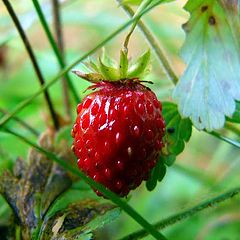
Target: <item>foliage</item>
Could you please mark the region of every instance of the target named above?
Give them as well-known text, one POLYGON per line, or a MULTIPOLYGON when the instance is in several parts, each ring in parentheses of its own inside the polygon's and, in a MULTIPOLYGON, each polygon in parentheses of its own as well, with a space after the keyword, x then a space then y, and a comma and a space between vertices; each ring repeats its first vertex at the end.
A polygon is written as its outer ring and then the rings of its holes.
MULTIPOLYGON (((237 238, 239 231, 238 197, 232 198, 239 193, 239 179, 239 131, 240 115, 239 92, 239 15, 237 5, 239 1, 213 0, 181 0, 177 1, 165 0, 142 1, 134 0, 116 0, 120 7, 113 1, 106 3, 102 1, 77 1, 69 0, 61 2, 61 14, 64 32, 65 53, 61 53, 57 47, 58 37, 50 29, 57 30, 55 25, 51 26, 51 2, 33 0, 34 5, 20 1, 11 3, 30 42, 41 71, 47 81, 43 88, 39 87, 29 59, 25 54, 25 49, 4 6, 0 5, 0 29, 3 34, 0 37, 0 108, 1 112, 0 125, 0 191, 4 197, 0 197, 0 239, 63 239, 116 239, 139 228, 139 224, 143 227, 135 236, 142 238, 150 233, 154 236, 159 236, 155 229, 169 228, 165 233, 169 239, 205 239, 213 240, 217 237, 237 238), (129 199, 129 204, 135 207, 127 214, 120 214, 128 204, 125 200, 117 208, 112 197, 108 200, 97 197, 87 184, 76 175, 75 160, 70 150, 72 141, 70 133, 77 98, 82 98, 88 85, 83 81, 79 81, 69 72, 73 67, 84 71, 83 65, 77 66, 104 46, 111 55, 116 56, 122 47, 117 40, 119 34, 141 17, 152 9, 151 14, 143 19, 144 25, 139 24, 140 29, 156 55, 148 53, 136 63, 133 73, 155 83, 150 86, 163 103, 163 113, 166 123, 165 147, 158 162, 146 184, 148 189, 141 187, 133 193, 129 199), (44 100, 41 96, 44 89, 48 89, 56 109, 61 128, 58 132, 55 131, 44 100), (66 76, 72 83, 77 92, 70 97, 69 113, 67 117, 61 81, 61 76, 66 76), (40 132, 45 134, 40 142, 43 152, 35 150, 4 131, 6 125, 32 143, 36 141, 40 132), (179 74, 184 70, 183 63, 177 55, 185 36, 179 25, 188 20, 184 27, 186 36, 181 55, 186 64, 186 69, 174 90, 164 73, 175 83, 179 74), (134 15, 131 5, 140 14, 123 23, 122 8, 130 15, 134 15), (151 62, 151 73, 147 76, 141 72, 141 64, 151 62), (67 164, 74 167, 67 170, 51 160, 65 159, 67 164), (39 19, 37 15, 42 10, 46 25, 38 25, 39 19), (174 67, 168 62, 163 52, 168 53, 174 67), (145 2, 148 7, 143 9, 137 7, 145 2), (197 213, 208 207, 208 213, 197 213), (192 131, 192 127, 207 131, 192 131), (219 203, 228 199, 232 199, 223 204, 219 203), (209 133, 213 128, 219 131, 209 133), (183 11, 181 6, 187 2, 183 11), (150 225, 148 220, 157 224, 150 225), (46 127, 51 134, 46 134, 46 127), (158 45, 162 43, 164 50, 158 45), (184 10, 190 12, 190 16, 184 10), (214 139, 210 134, 218 138, 214 139)), ((129 74, 129 62, 144 49, 148 49, 143 38, 136 32, 136 37, 130 40, 128 58, 122 53, 120 57, 120 70, 117 74, 123 78, 129 74)), ((105 75, 112 63, 105 54, 100 62, 101 73, 105 75)), ((130 233, 125 239, 134 239, 130 233)), ((110 74, 110 78, 115 78, 114 74, 110 74)))
POLYGON ((190 12, 191 18, 184 26, 187 36, 186 40, 182 49, 182 55, 187 65, 185 72, 179 81, 173 95, 174 99, 178 102, 180 112, 185 117, 190 117, 194 125, 199 129, 205 129, 210 131, 224 127, 225 115, 229 117, 235 112, 236 105, 235 100, 240 100, 240 71, 239 67, 240 63, 239 46, 237 36, 239 29, 239 18, 233 25, 230 19, 237 17, 238 13, 231 8, 226 2, 225 6, 220 0, 216 1, 210 0, 206 1, 198 0, 189 0, 184 9, 190 12))

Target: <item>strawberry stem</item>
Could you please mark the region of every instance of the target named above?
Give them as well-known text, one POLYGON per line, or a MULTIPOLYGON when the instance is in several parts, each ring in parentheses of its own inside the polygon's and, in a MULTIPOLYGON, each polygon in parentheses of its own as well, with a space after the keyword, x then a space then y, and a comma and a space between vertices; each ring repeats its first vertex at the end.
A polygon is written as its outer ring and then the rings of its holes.
POLYGON ((134 21, 130 30, 125 39, 123 46, 123 50, 127 55, 128 51, 128 46, 130 38, 137 25, 139 20, 140 20, 141 16, 140 12, 141 13, 145 8, 147 8, 152 1, 153 0, 143 0, 139 7, 135 13, 133 17, 134 17, 138 16, 135 21, 134 21))

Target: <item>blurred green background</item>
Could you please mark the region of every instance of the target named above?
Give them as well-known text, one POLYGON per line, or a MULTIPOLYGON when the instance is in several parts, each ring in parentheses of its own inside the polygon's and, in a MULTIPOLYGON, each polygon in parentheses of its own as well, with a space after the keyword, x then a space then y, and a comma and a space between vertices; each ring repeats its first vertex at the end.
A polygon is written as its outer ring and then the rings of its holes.
MULTIPOLYGON (((173 166, 168 168, 165 178, 151 193, 146 190, 144 183, 131 194, 130 204, 149 221, 153 223, 182 210, 190 207, 224 190, 239 184, 240 161, 240 154, 235 148, 204 133, 194 130, 190 141, 173 166)), ((78 0, 67 0, 62 2, 61 10, 63 26, 66 62, 69 64, 89 50, 129 18, 114 0, 90 0, 86 1, 78 0)), ((15 28, 2 3, 0 3, 0 108, 10 111, 20 102, 39 89, 39 84, 27 54, 15 28)), ((164 229, 163 233, 170 239, 225 240, 240 240, 240 220, 239 197, 215 207, 208 209, 191 218, 164 229)), ((178 75, 184 71, 184 64, 179 56, 179 52, 185 37, 181 25, 186 22, 190 15, 182 9, 186 1, 179 0, 172 3, 162 5, 157 7, 143 18, 156 37, 163 48, 178 75)), ((56 59, 40 24, 31 1, 12 0, 11 2, 19 17, 31 42, 44 76, 48 80, 55 76, 59 70, 56 59)), ((5 168, 9 168, 19 155, 25 160, 29 147, 15 138, 0 132, 0 174, 5 168)), ((43 132, 49 124, 49 117, 45 102, 42 95, 17 115, 39 132, 43 132)), ((171 92, 174 86, 164 74, 154 54, 152 60, 152 72, 147 78, 155 83, 151 87, 161 101, 166 100, 171 101, 171 92)), ((119 219, 109 225, 99 232, 99 239, 117 239, 140 228, 137 224, 124 213, 119 219)), ((147 44, 140 32, 136 30, 130 42, 129 49, 131 57, 140 54, 148 48, 147 44)), ((51 87, 49 91, 58 113, 64 116, 61 81, 51 87)), ((118 58, 127 29, 112 40, 105 46, 107 52, 113 57, 118 58)), ((23 128, 15 121, 11 120, 7 125, 36 142, 36 137, 23 128)), ((89 84, 70 74, 73 83, 81 97, 89 84)), ((49 22, 52 22, 51 4, 47 1, 40 1, 49 22)), ((8 207, 0 197, 0 224, 5 220, 8 207)), ((75 115, 75 102, 71 98, 73 120, 75 115)), ((235 138, 240 138, 226 131, 225 135, 235 138)), ((82 68, 80 64, 75 68, 82 68)), ((97 57, 100 51, 93 56, 97 57)), ((152 239, 150 236, 145 239, 152 239)))

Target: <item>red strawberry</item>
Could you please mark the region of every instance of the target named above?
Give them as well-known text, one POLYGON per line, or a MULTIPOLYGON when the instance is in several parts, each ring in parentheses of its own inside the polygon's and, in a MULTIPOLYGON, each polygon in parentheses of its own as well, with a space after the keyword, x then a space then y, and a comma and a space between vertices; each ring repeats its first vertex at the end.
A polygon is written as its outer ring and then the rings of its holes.
POLYGON ((101 81, 93 85, 97 90, 84 98, 83 102, 78 105, 77 110, 78 115, 72 131, 72 135, 74 139, 73 150, 78 159, 78 165, 81 170, 93 179, 107 187, 107 188, 121 196, 126 196, 130 191, 140 185, 143 180, 147 180, 151 170, 156 164, 159 158, 160 151, 163 146, 162 140, 165 130, 164 122, 161 112, 161 104, 157 99, 155 94, 148 88, 142 85, 138 79, 127 79, 129 80, 111 82, 101 81))

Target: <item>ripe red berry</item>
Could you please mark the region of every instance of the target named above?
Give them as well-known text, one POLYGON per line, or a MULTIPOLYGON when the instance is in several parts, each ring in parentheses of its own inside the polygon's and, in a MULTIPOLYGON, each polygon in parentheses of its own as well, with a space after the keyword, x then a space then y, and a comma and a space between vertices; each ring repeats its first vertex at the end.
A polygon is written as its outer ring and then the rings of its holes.
POLYGON ((154 167, 159 158, 160 151, 163 145, 162 140, 165 130, 164 122, 161 112, 162 108, 154 93, 149 89, 139 83, 130 80, 126 83, 116 82, 112 83, 108 82, 101 82, 95 85, 98 90, 86 96, 82 103, 78 104, 77 111, 78 115, 72 130, 72 135, 74 139, 73 148, 74 152, 78 159, 78 167, 91 178, 107 187, 107 188, 121 196, 126 196, 130 190, 139 186, 143 180, 147 180, 151 169, 154 167))
POLYGON ((162 140, 165 131, 165 127, 161 112, 161 104, 157 99, 154 93, 148 88, 133 80, 128 80, 128 82, 123 83, 119 81, 114 83, 108 82, 101 82, 94 85, 98 90, 85 97, 82 103, 78 105, 77 110, 78 115, 74 126, 72 130, 72 135, 74 139, 74 152, 78 159, 78 165, 81 170, 93 179, 107 187, 107 188, 121 196, 126 196, 130 190, 135 188, 140 185, 143 180, 147 180, 151 169, 154 167, 159 158, 160 151, 163 145, 162 140))

